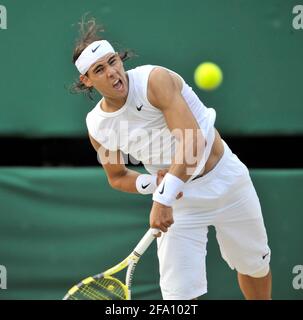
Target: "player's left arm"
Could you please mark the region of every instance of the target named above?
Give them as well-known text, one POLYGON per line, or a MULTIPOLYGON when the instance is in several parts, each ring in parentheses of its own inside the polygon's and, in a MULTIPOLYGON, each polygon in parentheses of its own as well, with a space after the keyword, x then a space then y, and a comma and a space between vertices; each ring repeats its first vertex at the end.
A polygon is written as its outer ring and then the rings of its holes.
POLYGON ((199 126, 181 93, 181 89, 176 79, 166 70, 162 68, 155 68, 151 73, 149 78, 147 96, 150 103, 162 111, 168 127, 179 143, 174 158, 168 172, 159 186, 153 195, 153 205, 150 214, 150 227, 157 228, 164 232, 174 223, 172 209, 172 204, 175 200, 178 193, 182 191, 183 184, 189 179, 201 160, 203 155, 205 140, 199 126))
POLYGON ((169 169, 169 173, 173 174, 185 182, 192 176, 191 172, 193 172, 201 159, 203 150, 205 145, 205 140, 199 126, 190 109, 183 97, 181 93, 181 89, 177 81, 170 72, 162 68, 156 68, 151 72, 148 84, 148 99, 152 105, 156 107, 163 112, 167 125, 171 132, 179 142, 173 162, 169 169))

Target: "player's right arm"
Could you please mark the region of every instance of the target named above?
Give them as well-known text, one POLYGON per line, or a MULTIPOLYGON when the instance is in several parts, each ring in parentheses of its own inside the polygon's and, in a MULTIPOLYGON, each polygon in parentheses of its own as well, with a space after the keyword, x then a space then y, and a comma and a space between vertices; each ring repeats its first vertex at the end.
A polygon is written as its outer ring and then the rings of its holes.
POLYGON ((90 135, 89 136, 90 142, 98 154, 102 165, 106 173, 108 181, 111 187, 118 190, 131 193, 138 193, 136 186, 136 180, 141 173, 128 169, 125 165, 122 155, 120 151, 111 151, 105 148, 99 143, 90 135))
MULTIPOLYGON (((125 192, 133 193, 150 194, 154 192, 157 187, 161 182, 168 170, 158 170, 157 175, 141 174, 136 171, 128 169, 125 165, 121 152, 122 151, 111 151, 105 148, 99 143, 90 135, 89 136, 90 142, 99 156, 100 161, 106 173, 110 186, 115 189, 125 192), (145 188, 143 186, 149 186, 145 188)), ((181 198, 183 194, 182 192, 178 194, 177 199, 181 198)))

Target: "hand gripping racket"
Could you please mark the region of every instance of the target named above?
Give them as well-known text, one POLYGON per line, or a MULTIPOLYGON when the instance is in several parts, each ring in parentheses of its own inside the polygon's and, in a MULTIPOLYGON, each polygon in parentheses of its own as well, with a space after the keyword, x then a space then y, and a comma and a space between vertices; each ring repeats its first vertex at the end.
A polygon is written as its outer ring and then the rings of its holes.
POLYGON ((72 287, 64 297, 63 300, 131 300, 131 290, 132 280, 135 268, 140 258, 154 240, 156 234, 159 233, 159 230, 150 228, 146 233, 129 256, 118 264, 100 274, 86 278, 76 285, 72 287), (126 268, 127 268, 125 284, 113 276, 115 274, 121 271, 126 268))

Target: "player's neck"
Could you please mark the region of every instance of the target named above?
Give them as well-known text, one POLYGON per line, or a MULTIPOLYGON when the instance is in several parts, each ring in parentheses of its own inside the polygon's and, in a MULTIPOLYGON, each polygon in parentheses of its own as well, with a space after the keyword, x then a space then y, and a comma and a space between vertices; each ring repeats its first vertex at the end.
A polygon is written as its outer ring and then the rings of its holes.
POLYGON ((101 109, 105 112, 113 112, 117 111, 123 107, 125 105, 127 98, 116 99, 112 99, 107 97, 103 97, 105 98, 101 101, 101 109))

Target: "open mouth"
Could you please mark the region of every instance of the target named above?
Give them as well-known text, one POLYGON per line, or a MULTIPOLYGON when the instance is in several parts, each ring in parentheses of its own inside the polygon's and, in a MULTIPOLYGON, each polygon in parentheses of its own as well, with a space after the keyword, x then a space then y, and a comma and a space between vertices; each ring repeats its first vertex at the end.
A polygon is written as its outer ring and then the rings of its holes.
POLYGON ((121 90, 123 88, 123 84, 121 80, 117 80, 113 83, 113 87, 118 90, 121 90))

